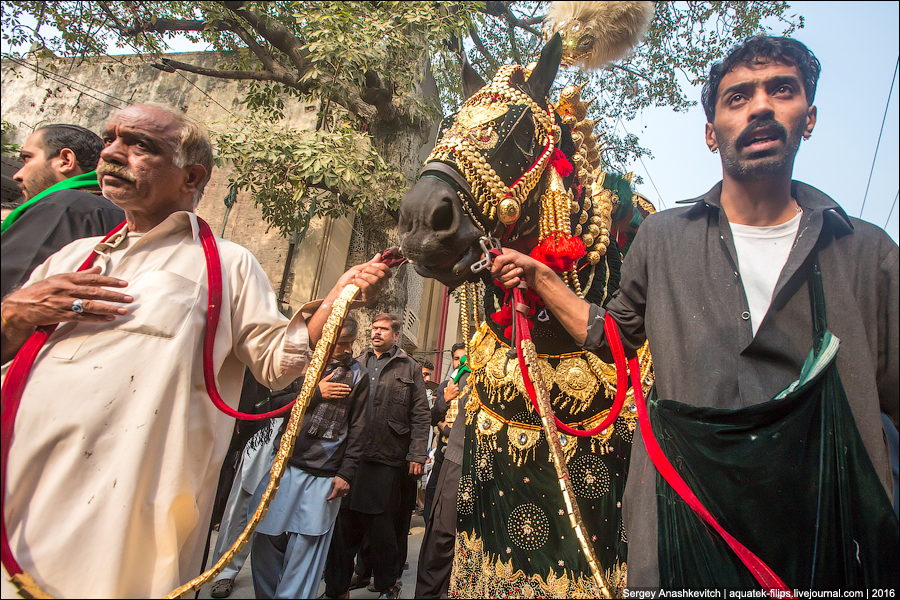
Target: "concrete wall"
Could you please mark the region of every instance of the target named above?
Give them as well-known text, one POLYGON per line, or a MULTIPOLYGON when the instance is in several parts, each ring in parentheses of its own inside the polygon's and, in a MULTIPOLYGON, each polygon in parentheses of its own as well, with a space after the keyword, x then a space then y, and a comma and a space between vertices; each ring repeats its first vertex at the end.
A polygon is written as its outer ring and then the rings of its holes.
MULTIPOLYGON (((248 83, 200 76, 187 73, 167 73, 150 66, 146 58, 135 56, 103 57, 92 62, 27 58, 24 62, 2 60, 2 118, 14 126, 14 142, 21 144, 36 127, 55 122, 64 122, 77 124, 99 132, 111 113, 128 105, 151 101, 173 106, 207 125, 223 122, 232 115, 239 115, 245 112, 239 101, 246 93, 248 83)), ((276 290, 280 286, 288 244, 275 229, 268 229, 260 213, 246 193, 240 193, 223 231, 224 199, 228 191, 226 170, 215 169, 197 211, 200 216, 208 221, 214 232, 250 249, 260 262, 276 290)), ((314 128, 317 106, 294 102, 285 111, 293 127, 314 128)), ((214 69, 220 57, 214 53, 172 54, 174 59, 214 69)))
MULTIPOLYGON (((136 55, 98 58, 90 62, 77 59, 2 60, 2 119, 14 125, 11 142, 22 144, 36 127, 55 122, 75 123, 98 132, 111 114, 124 106, 150 101, 171 105, 207 125, 223 124, 230 116, 246 114, 240 102, 249 88, 248 82, 218 79, 180 72, 171 74, 151 67, 147 58, 136 55)), ((294 255, 285 286, 285 299, 294 309, 329 290, 344 271, 349 260, 355 263, 398 241, 389 220, 351 218, 315 220, 294 255)), ((250 249, 262 265, 276 293, 281 286, 289 242, 275 229, 269 229, 247 192, 240 193, 226 220, 223 200, 228 192, 227 169, 215 169, 197 211, 210 225, 215 233, 250 249)), ((405 306, 419 317, 416 345, 406 344, 406 349, 424 352, 436 350, 443 286, 432 280, 424 280, 406 266, 394 279, 402 289, 395 311, 401 314, 405 306)), ((284 114, 291 127, 314 128, 318 105, 289 101, 284 114)), ((169 54, 172 59, 214 69, 222 58, 216 53, 169 54)), ((444 347, 449 348, 458 338, 458 306, 451 300, 444 347)), ((358 314, 361 327, 358 348, 367 345, 371 313, 358 314)), ((415 161, 426 157, 431 148, 408 149, 415 161)))

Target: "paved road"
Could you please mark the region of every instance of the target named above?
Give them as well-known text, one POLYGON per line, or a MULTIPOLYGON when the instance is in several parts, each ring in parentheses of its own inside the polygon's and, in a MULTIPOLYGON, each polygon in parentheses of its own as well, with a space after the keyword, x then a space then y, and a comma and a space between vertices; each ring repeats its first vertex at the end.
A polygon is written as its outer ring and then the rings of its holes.
MULTIPOLYGON (((403 584, 401 598, 414 598, 417 566, 419 551, 424 533, 424 521, 422 517, 415 515, 412 519, 411 528, 412 534, 409 539, 408 556, 410 568, 404 571, 402 577, 403 584)), ((236 578, 234 590, 230 598, 237 599, 248 599, 255 598, 252 581, 251 570, 252 554, 236 578)), ((350 597, 354 599, 376 599, 379 593, 371 592, 364 588, 351 591, 350 597)), ((203 588, 200 593, 199 598, 210 598, 209 592, 212 585, 203 588)), ((211 542, 211 553, 216 541, 216 532, 214 532, 211 542)), ((324 592, 324 582, 321 582, 319 590, 319 596, 324 592)))

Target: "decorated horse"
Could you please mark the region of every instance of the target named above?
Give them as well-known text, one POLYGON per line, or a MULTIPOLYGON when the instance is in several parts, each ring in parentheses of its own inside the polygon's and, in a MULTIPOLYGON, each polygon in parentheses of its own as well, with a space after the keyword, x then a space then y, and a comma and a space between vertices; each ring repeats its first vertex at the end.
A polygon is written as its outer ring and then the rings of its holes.
MULTIPOLYGON (((403 198, 399 226, 403 252, 421 275, 438 279, 451 288, 462 286, 462 318, 470 375, 467 390, 464 457, 457 504, 457 535, 450 595, 456 597, 620 597, 626 584, 627 548, 621 505, 637 414, 633 396, 622 374, 596 354, 582 350, 532 290, 507 290, 488 278, 490 259, 503 247, 515 249, 549 265, 579 297, 602 306, 617 289, 621 261, 637 226, 654 207, 632 190, 631 176, 621 176, 603 167, 602 148, 578 86, 567 86, 554 104, 547 98, 561 62, 596 67, 621 55, 636 42, 652 15, 652 3, 564 3, 570 5, 616 5, 609 9, 554 14, 549 38, 536 64, 502 66, 488 85, 463 59, 463 88, 466 98, 459 111, 443 120, 435 146, 418 180, 403 198), (470 314, 476 325, 469 331, 470 314)), ((652 385, 651 357, 646 346, 638 352, 643 385, 652 385)))

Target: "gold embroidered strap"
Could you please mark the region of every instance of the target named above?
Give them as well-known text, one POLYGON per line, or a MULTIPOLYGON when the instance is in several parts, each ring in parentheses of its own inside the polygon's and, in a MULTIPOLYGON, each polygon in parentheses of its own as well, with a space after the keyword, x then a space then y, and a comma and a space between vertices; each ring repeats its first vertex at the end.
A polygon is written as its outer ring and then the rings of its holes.
POLYGON ((43 599, 52 598, 52 596, 46 593, 35 581, 31 575, 24 571, 10 578, 10 582, 15 586, 20 596, 24 598, 30 598, 43 599))
POLYGON ((324 325, 321 338, 317 344, 301 389, 289 419, 271 470, 270 480, 259 506, 238 538, 213 567, 191 581, 169 593, 165 598, 181 598, 189 592, 196 591, 214 579, 233 559, 251 538, 258 524, 262 521, 277 490, 289 459, 292 455, 295 441, 307 407, 325 368, 327 360, 352 301, 360 289, 355 285, 349 284, 334 303, 330 316, 324 325))
POLYGON ((604 598, 613 598, 592 545, 587 535, 575 496, 570 484, 568 470, 563 450, 561 446, 548 392, 538 365, 537 354, 534 344, 530 339, 521 340, 520 349, 534 387, 537 398, 543 430, 547 439, 551 457, 558 476, 569 519, 592 573, 594 579, 604 598))

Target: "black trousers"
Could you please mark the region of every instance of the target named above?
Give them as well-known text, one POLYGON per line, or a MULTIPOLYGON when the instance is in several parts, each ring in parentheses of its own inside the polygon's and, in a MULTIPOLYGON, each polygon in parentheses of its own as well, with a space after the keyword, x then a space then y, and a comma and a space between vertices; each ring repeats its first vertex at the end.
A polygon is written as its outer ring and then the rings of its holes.
POLYGON ((336 520, 334 533, 326 561, 325 571, 326 595, 332 597, 339 597, 349 591, 350 583, 354 570, 354 558, 360 550, 364 538, 368 540, 371 550, 366 557, 375 577, 374 585, 379 592, 384 592, 393 587, 397 580, 396 569, 398 550, 396 535, 396 511, 386 511, 379 514, 368 514, 342 507, 336 520))
POLYGON ((457 515, 457 496, 462 466, 445 459, 436 490, 434 505, 426 523, 426 530, 422 541, 417 571, 416 598, 447 598, 454 556, 457 515))
POLYGON ((412 513, 416 505, 418 477, 405 474, 400 477, 400 503, 395 524, 395 529, 398 548, 397 560, 395 564, 396 577, 399 579, 402 575, 404 563, 407 559, 409 535, 412 513))
POLYGON ((435 457, 431 472, 425 491, 425 495, 423 515, 426 522, 428 521, 434 501, 436 491, 444 458, 443 452, 435 452, 435 457))
MULTIPOLYGON (((402 578, 403 567, 408 555, 408 534, 410 529, 412 513, 416 504, 418 478, 407 474, 399 476, 400 493, 400 505, 396 513, 395 532, 397 543, 397 555, 394 567, 397 579, 402 578)), ((372 548, 368 539, 364 537, 361 547, 356 558, 355 573, 362 579, 366 580, 370 578, 373 572, 372 561, 372 548)))

